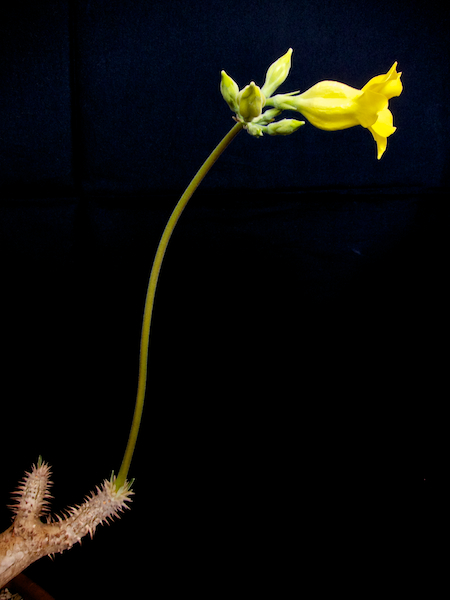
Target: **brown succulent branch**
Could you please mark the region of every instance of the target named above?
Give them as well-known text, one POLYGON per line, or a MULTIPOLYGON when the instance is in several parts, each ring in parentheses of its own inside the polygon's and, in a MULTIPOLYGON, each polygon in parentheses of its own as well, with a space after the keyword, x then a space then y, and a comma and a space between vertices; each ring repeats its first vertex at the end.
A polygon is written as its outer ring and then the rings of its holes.
POLYGON ((31 472, 26 474, 15 495, 17 496, 15 504, 11 507, 15 515, 12 525, 0 535, 0 589, 32 563, 44 556, 62 552, 70 548, 88 533, 92 537, 98 525, 116 517, 128 506, 132 492, 128 483, 116 490, 115 479, 105 480, 81 505, 67 509, 67 517, 57 516, 55 521, 48 516, 46 522, 41 521, 40 517, 47 513, 49 507, 50 469, 48 465, 39 460, 37 465, 33 465, 31 472))

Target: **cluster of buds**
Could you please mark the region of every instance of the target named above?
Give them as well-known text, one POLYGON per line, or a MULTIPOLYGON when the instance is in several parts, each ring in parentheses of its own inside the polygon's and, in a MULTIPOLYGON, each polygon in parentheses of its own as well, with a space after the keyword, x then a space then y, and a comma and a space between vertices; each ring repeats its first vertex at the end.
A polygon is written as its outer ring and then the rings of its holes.
POLYGON ((272 135, 290 135, 306 122, 293 119, 284 119, 274 123, 274 119, 281 113, 283 109, 275 108, 262 112, 272 94, 287 78, 291 65, 292 48, 286 54, 273 63, 268 70, 263 88, 258 87, 253 81, 241 90, 236 83, 225 71, 220 72, 222 76, 220 88, 223 97, 235 115, 235 120, 242 123, 248 132, 253 136, 260 137, 265 133, 272 135))
POLYGON ((289 50, 269 67, 264 85, 260 89, 253 81, 240 91, 236 83, 223 70, 220 88, 225 100, 235 115, 235 120, 242 123, 251 135, 260 137, 265 133, 272 135, 287 135, 297 130, 305 122, 293 119, 273 120, 284 110, 297 111, 307 118, 310 123, 321 130, 334 131, 360 125, 370 131, 377 145, 377 156, 379 160, 386 149, 388 137, 395 132, 392 114, 388 107, 390 98, 401 95, 403 87, 400 79, 401 75, 396 69, 396 62, 386 74, 375 76, 360 90, 336 81, 321 81, 301 94, 297 91, 284 94, 272 95, 287 77, 291 66, 292 49, 289 50), (263 107, 272 107, 263 113, 263 107))

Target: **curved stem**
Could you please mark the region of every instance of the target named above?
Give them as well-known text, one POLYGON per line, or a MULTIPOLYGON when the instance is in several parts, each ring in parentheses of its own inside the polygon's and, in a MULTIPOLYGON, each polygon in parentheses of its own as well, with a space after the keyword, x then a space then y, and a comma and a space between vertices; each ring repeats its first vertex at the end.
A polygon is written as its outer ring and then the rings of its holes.
POLYGON ((116 480, 116 489, 126 484, 129 469, 136 443, 140 425, 144 403, 147 378, 147 369, 150 329, 155 293, 162 262, 172 233, 183 211, 194 192, 219 157, 243 127, 243 123, 237 123, 215 148, 194 177, 177 204, 171 215, 160 240, 154 260, 150 276, 144 310, 141 338, 138 384, 136 401, 132 424, 122 464, 116 480))

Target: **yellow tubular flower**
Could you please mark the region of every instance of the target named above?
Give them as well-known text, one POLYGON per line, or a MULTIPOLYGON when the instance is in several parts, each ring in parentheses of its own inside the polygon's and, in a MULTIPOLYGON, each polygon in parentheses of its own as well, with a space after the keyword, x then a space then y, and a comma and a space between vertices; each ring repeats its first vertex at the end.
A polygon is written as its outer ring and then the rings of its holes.
POLYGON ((330 131, 340 130, 360 124, 367 127, 375 123, 379 112, 387 107, 388 102, 384 96, 370 91, 365 93, 344 84, 333 81, 324 81, 317 84, 302 94, 290 97, 285 103, 303 114, 315 127, 330 131))
POLYGON ((318 128, 330 131, 338 130, 360 125, 370 130, 377 144, 379 160, 386 149, 387 139, 394 131, 392 114, 388 108, 389 99, 400 94, 402 90, 402 84, 400 80, 401 73, 396 73, 397 62, 392 67, 387 74, 374 77, 360 90, 335 81, 324 81, 317 84, 302 94, 296 95, 278 95, 267 101, 274 106, 282 110, 296 110, 306 117, 312 124, 318 128))

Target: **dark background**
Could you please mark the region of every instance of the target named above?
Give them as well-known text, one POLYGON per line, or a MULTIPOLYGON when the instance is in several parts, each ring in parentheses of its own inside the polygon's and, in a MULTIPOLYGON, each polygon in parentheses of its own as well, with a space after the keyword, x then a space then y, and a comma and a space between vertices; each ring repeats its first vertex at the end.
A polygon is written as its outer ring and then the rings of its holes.
MULTIPOLYGON (((398 60, 405 91, 390 103, 397 129, 379 162, 371 134, 360 127, 330 134, 307 124, 290 137, 254 139, 242 131, 195 194, 172 239, 160 278, 152 335, 148 397, 131 476, 136 478, 134 507, 124 518, 53 562, 43 558, 27 572, 58 599, 149 594, 165 599, 190 589, 204 598, 239 591, 273 590, 283 598, 282 583, 319 577, 325 562, 339 581, 342 539, 352 539, 354 571, 361 543, 381 536, 379 526, 395 523, 394 530, 417 534, 432 525, 416 521, 424 513, 432 520, 446 473, 444 358, 447 329, 447 224, 449 140, 448 6, 435 1, 364 1, 194 2, 174 1, 20 2, 0 8, 0 248, 2 260, 2 473, 0 505, 5 507, 20 477, 41 454, 54 467, 54 510, 76 503, 120 465, 133 410, 142 309, 153 254, 170 211, 198 168, 234 122, 218 88, 222 68, 243 87, 252 79, 262 86, 267 67, 290 47, 294 49, 292 72, 280 91, 305 90, 322 79, 334 79, 359 88, 398 60)), ((11 522, 6 507, 0 514, 3 529, 11 522)))

